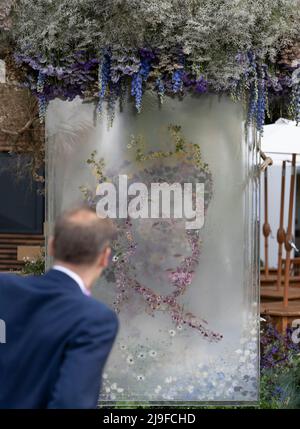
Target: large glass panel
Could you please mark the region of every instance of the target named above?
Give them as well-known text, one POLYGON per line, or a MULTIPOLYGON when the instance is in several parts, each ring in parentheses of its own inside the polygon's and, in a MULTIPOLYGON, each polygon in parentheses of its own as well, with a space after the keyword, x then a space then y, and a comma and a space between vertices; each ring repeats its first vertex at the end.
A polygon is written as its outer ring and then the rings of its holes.
POLYGON ((56 100, 49 105, 47 117, 47 214, 50 231, 57 214, 87 197, 91 204, 96 201, 94 195, 100 175, 118 186, 120 175, 127 175, 128 185, 138 182, 146 185, 150 195, 151 183, 192 183, 195 189, 196 183, 204 183, 204 225, 199 230, 187 228, 185 219, 164 218, 148 219, 118 219, 120 234, 114 246, 114 256, 112 264, 96 287, 93 294, 119 312, 120 331, 105 370, 101 401, 192 402, 248 402, 258 400, 258 319, 257 310, 258 254, 257 216, 258 204, 257 192, 259 180, 255 131, 249 130, 246 134, 242 106, 227 98, 210 95, 198 97, 187 96, 182 100, 167 98, 162 106, 158 106, 156 96, 149 92, 144 95, 142 112, 138 115, 130 102, 117 110, 111 128, 104 118, 96 118, 95 105, 77 99, 72 102, 56 100))

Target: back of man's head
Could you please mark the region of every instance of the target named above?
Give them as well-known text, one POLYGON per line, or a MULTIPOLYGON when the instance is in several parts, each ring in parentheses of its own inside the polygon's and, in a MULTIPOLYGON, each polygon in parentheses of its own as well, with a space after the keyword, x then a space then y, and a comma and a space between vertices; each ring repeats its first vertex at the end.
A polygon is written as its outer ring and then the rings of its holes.
POLYGON ((112 221, 107 218, 100 218, 93 210, 88 207, 80 207, 71 210, 65 211, 57 220, 55 224, 53 243, 53 255, 55 260, 61 261, 69 264, 84 265, 93 264, 99 256, 116 236, 116 229, 112 221))

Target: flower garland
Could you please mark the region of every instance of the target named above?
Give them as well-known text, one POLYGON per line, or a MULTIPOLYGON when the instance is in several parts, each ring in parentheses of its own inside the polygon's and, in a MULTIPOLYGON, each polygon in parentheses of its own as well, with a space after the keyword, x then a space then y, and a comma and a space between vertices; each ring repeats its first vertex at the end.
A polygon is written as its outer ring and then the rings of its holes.
MULTIPOLYGON (((161 103, 165 95, 172 96, 183 96, 187 93, 203 94, 214 90, 212 83, 203 75, 196 76, 193 72, 185 54, 177 51, 177 58, 172 65, 165 62, 165 58, 160 52, 147 49, 142 49, 134 51, 106 49, 101 53, 99 58, 92 56, 86 52, 80 50, 76 55, 61 61, 59 66, 45 65, 42 58, 29 58, 21 54, 14 56, 19 66, 27 68, 27 79, 25 85, 35 92, 39 101, 41 121, 43 120, 49 101, 57 97, 72 100, 77 96, 84 97, 93 97, 98 100, 98 113, 102 114, 104 101, 106 101, 108 118, 112 124, 117 99, 123 98, 127 87, 130 86, 130 95, 134 101, 137 112, 141 112, 143 93, 148 89, 156 92, 161 103)), ((298 86, 292 85, 292 77, 283 79, 276 78, 270 74, 267 65, 263 63, 252 53, 236 58, 238 63, 243 62, 244 72, 239 81, 233 80, 226 92, 238 100, 242 100, 248 109, 248 123, 256 125, 258 131, 262 132, 269 103, 269 98, 277 94, 284 93, 285 89, 292 87, 289 104, 291 115, 295 120, 300 117, 298 86)))

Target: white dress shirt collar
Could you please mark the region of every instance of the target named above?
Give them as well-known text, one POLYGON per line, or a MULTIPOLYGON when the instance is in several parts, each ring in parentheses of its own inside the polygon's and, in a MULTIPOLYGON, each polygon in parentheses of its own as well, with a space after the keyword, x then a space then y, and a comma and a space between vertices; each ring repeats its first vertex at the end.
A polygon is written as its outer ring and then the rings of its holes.
POLYGON ((88 296, 90 296, 90 292, 85 286, 83 281, 79 275, 73 271, 67 268, 60 265, 54 265, 52 268, 52 269, 60 271, 64 273, 73 279, 78 285, 83 293, 84 294, 88 296))

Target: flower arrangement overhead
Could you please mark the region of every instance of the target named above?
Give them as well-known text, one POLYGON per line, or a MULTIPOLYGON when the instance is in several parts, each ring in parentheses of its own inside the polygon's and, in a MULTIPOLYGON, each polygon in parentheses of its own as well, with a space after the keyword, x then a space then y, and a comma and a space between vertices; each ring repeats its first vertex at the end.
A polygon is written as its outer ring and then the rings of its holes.
POLYGON ((112 117, 116 100, 123 100, 127 93, 134 101, 137 111, 141 111, 143 93, 147 88, 156 92, 161 103, 165 95, 182 97, 189 92, 201 94, 206 92, 225 93, 243 101, 248 108, 248 122, 256 124, 257 129, 261 132, 267 112, 280 106, 299 122, 300 115, 300 0, 169 0, 35 0, 19 0, 14 3, 12 37, 14 41, 15 60, 26 72, 25 84, 36 93, 39 101, 41 120, 45 115, 47 103, 57 97, 71 100, 77 96, 84 98, 98 97, 98 112, 102 111, 103 101, 108 101, 107 106, 109 113, 112 117))

